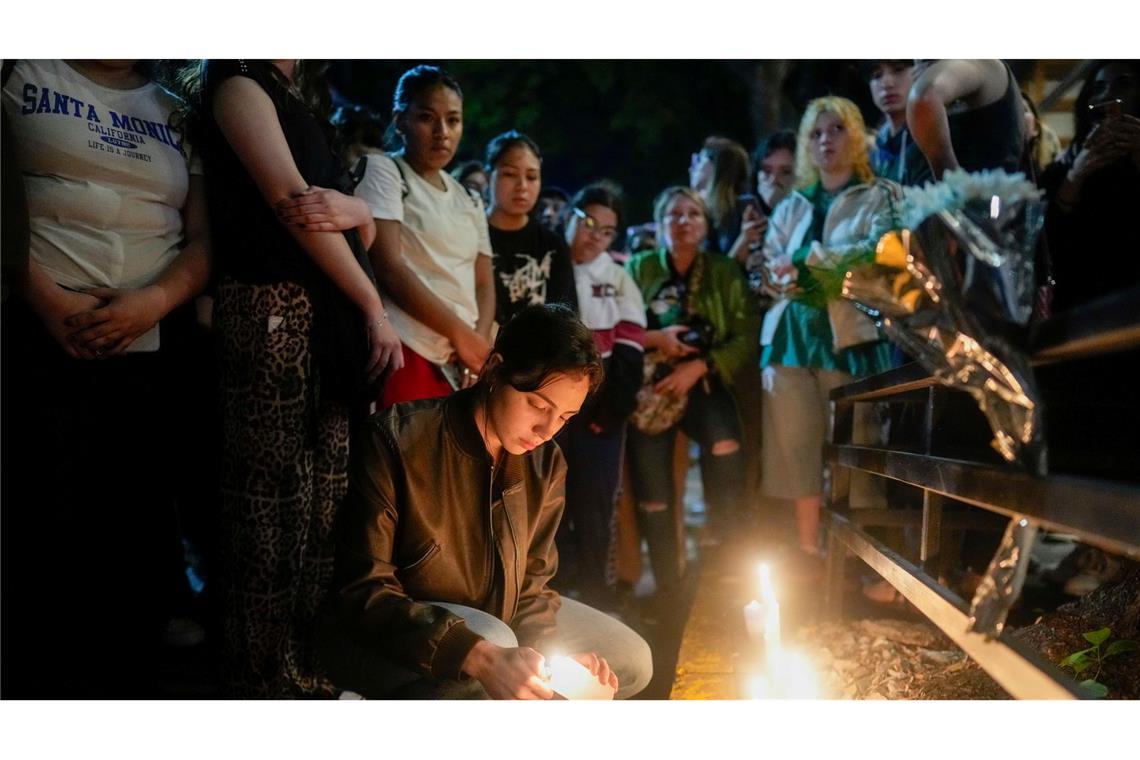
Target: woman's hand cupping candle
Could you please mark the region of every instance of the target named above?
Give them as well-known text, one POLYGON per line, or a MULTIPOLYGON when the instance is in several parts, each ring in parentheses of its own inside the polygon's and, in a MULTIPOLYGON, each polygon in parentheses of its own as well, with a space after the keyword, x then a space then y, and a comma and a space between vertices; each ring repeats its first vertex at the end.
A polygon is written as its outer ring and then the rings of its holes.
POLYGON ((569 700, 612 700, 616 690, 612 685, 602 683, 586 667, 570 657, 555 655, 548 659, 548 667, 550 675, 549 687, 559 695, 569 700))

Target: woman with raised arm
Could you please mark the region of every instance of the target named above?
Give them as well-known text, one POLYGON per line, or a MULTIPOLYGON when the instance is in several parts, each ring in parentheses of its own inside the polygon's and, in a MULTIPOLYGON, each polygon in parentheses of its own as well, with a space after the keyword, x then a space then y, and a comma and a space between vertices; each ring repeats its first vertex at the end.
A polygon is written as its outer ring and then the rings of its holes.
POLYGON ((338 591, 321 626, 322 653, 337 684, 370 698, 459 698, 546 699, 554 696, 544 676, 543 660, 557 654, 575 658, 621 699, 645 688, 652 673, 652 655, 643 639, 616 619, 559 594, 548 585, 559 564, 554 537, 563 513, 566 464, 553 436, 571 419, 602 380, 602 364, 591 333, 564 305, 527 306, 499 331, 493 351, 476 385, 445 397, 399 404, 372 417, 358 439, 348 498, 340 526, 337 562, 338 591))
POLYGON ((332 696, 334 691, 315 663, 310 639, 315 612, 332 576, 332 526, 347 487, 350 421, 366 410, 370 387, 401 366, 400 347, 362 253, 358 232, 368 236, 373 228, 366 205, 339 190, 345 171, 331 149, 326 85, 306 61, 210 61, 204 63, 203 135, 219 278, 214 319, 221 339, 220 363, 223 411, 222 566, 224 581, 224 676, 229 692, 240 697, 332 696))
POLYGON ((711 136, 705 140, 700 152, 693 154, 689 171, 691 188, 699 193, 709 211, 709 232, 705 247, 711 252, 723 254, 738 261, 743 266, 747 258, 750 245, 758 245, 762 239, 764 218, 755 197, 748 195, 751 178, 751 166, 749 154, 738 142, 725 137, 711 136))
POLYGON ((997 59, 948 59, 943 60, 916 60, 912 72, 913 83, 908 94, 906 112, 907 128, 929 163, 934 180, 941 180, 947 170, 962 169, 968 172, 1001 169, 1011 173, 1022 169, 1024 138, 1022 104, 1016 79, 1007 64, 997 59))
POLYGON ((385 385, 379 404, 383 408, 402 401, 441 396, 474 381, 490 353, 490 335, 495 316, 495 294, 488 227, 481 197, 470 192, 444 170, 456 153, 463 133, 463 95, 458 83, 449 73, 435 66, 419 65, 403 73, 396 87, 388 139, 392 152, 387 155, 371 155, 355 195, 368 203, 377 233, 369 253, 391 303, 390 316, 400 336, 405 366, 385 385))

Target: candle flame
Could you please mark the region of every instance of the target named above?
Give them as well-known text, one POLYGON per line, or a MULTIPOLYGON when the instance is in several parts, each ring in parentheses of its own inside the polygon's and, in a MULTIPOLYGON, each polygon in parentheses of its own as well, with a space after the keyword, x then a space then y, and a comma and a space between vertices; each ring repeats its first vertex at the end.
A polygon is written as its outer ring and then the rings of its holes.
POLYGON ((776 596, 771 576, 771 570, 767 562, 761 562, 758 569, 759 571, 761 598, 766 602, 772 602, 776 600, 776 596))
POLYGON ((549 658, 550 678, 549 686, 552 690, 569 700, 590 699, 613 700, 614 690, 607 684, 601 684, 597 679, 585 666, 568 656, 559 655, 549 658))

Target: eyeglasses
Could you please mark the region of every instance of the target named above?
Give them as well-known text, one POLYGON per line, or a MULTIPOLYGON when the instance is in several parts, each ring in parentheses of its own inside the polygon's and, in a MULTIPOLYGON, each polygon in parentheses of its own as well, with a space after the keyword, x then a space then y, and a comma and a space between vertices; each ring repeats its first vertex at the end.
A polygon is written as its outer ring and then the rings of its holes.
POLYGON ((668 223, 673 224, 688 220, 689 221, 703 221, 705 217, 703 213, 697 209, 693 211, 679 212, 672 212, 665 215, 664 220, 668 223))
POLYGON ((611 238, 617 235, 617 229, 613 226, 602 226, 598 220, 588 214, 580 208, 573 208, 574 215, 580 219, 582 224, 588 232, 611 238))

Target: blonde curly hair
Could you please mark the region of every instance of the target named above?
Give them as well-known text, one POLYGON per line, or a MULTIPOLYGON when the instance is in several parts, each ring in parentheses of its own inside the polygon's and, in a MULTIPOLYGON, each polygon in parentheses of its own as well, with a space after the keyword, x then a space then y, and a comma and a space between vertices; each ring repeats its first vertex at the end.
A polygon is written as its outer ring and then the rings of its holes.
POLYGON ((869 182, 875 178, 871 166, 867 147, 866 128, 860 110, 851 100, 836 96, 826 96, 812 100, 808 105, 801 120, 797 135, 796 166, 797 187, 804 190, 820 180, 819 170, 813 163, 810 150, 811 139, 810 134, 819 116, 824 113, 834 114, 842 121, 850 138, 848 142, 849 156, 853 166, 854 175, 862 182, 869 182))

